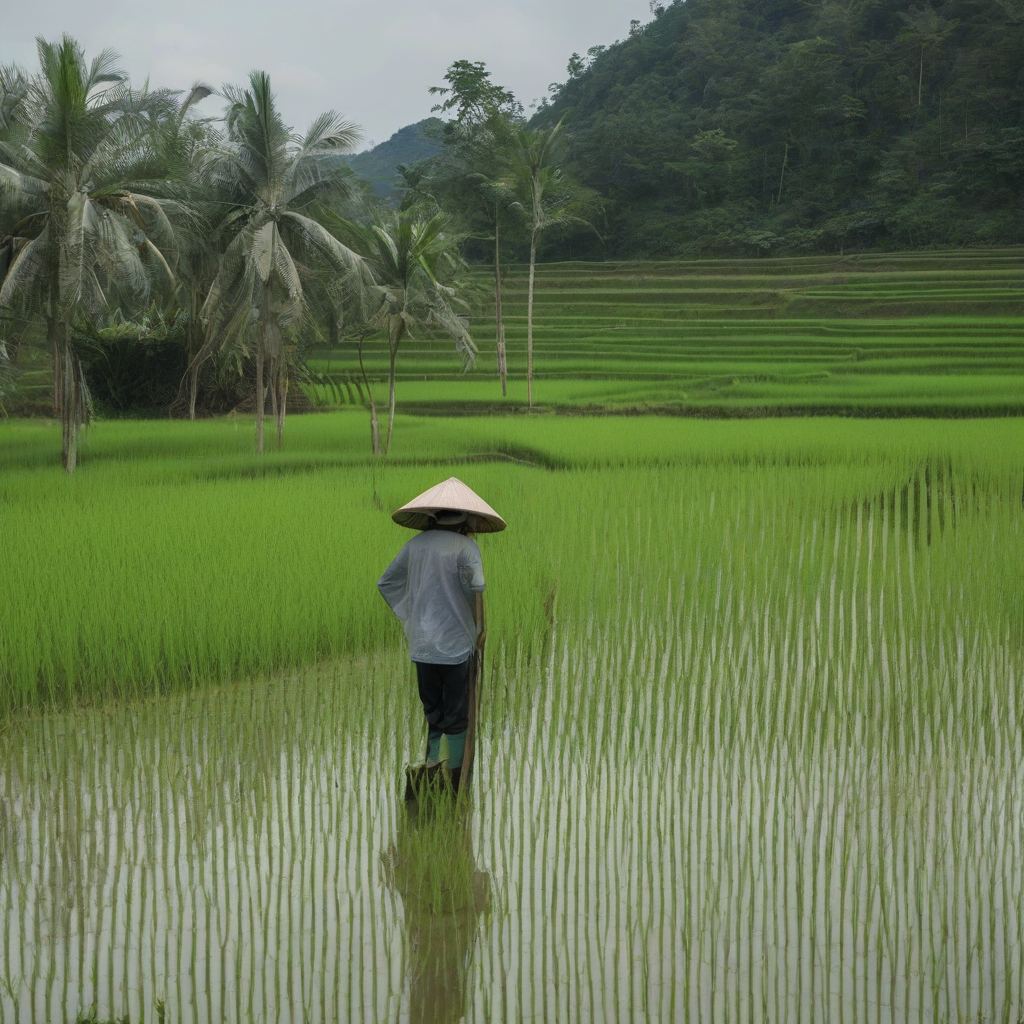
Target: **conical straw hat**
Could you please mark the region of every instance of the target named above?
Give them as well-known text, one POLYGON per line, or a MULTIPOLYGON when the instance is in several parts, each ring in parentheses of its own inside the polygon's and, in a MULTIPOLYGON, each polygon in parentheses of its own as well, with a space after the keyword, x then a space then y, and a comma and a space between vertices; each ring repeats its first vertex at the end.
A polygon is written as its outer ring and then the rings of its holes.
POLYGON ((474 533, 501 532, 507 527, 505 521, 467 485, 454 476, 423 493, 393 513, 392 519, 401 526, 421 530, 425 529, 434 521, 430 513, 442 510, 466 511, 470 531, 474 533))

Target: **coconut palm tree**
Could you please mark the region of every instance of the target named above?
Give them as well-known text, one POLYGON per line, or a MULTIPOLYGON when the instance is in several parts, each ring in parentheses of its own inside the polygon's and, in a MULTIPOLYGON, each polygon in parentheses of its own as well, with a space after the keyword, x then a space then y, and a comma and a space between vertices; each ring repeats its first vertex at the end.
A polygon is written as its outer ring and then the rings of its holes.
POLYGON ((269 370, 269 386, 280 448, 286 409, 288 373, 288 338, 303 320, 305 308, 304 279, 328 269, 353 295, 363 294, 372 282, 363 259, 337 239, 321 222, 331 207, 354 191, 352 172, 336 157, 358 139, 357 129, 330 110, 315 119, 304 136, 298 136, 282 121, 267 74, 255 70, 250 76, 248 89, 224 88, 229 103, 223 139, 208 152, 213 191, 221 211, 214 239, 220 254, 213 283, 205 302, 206 341, 191 363, 191 403, 193 410, 199 365, 219 348, 234 344, 255 355, 257 449, 262 454, 265 399, 265 369, 269 370))
POLYGON ((502 184, 513 205, 520 210, 530 235, 530 253, 527 316, 527 375, 529 408, 533 408, 533 316, 537 244, 542 233, 553 227, 574 225, 592 227, 580 214, 596 204, 596 194, 582 186, 566 175, 559 165, 562 153, 561 120, 553 128, 533 130, 522 128, 515 132, 509 158, 509 170, 502 184))
MULTIPOLYGON (((19 69, 0 66, 0 141, 21 118, 27 89, 25 80, 19 69)), ((15 245, 18 240, 12 232, 20 216, 15 209, 0 201, 0 284, 2 286, 15 255, 15 245)), ((9 344, 13 334, 20 333, 12 330, 13 321, 0 310, 0 412, 4 395, 13 383, 14 374, 9 344)), ((0 185, 0 200, 3 196, 2 185, 0 185)))
POLYGON ((450 232, 448 218, 443 214, 408 208, 383 215, 364 235, 361 248, 377 282, 375 292, 380 303, 369 324, 386 331, 389 360, 388 423, 386 439, 382 448, 375 406, 371 401, 371 427, 373 454, 388 454, 394 430, 396 362, 402 340, 418 332, 439 331, 453 340, 466 368, 474 364, 477 350, 460 309, 464 304, 460 296, 461 279, 465 266, 459 254, 459 238, 450 232))
POLYGON ((113 52, 106 50, 88 63, 80 46, 67 35, 57 44, 38 39, 39 72, 27 80, 16 118, 6 118, 0 134, 0 204, 12 219, 7 270, 0 291, 0 307, 17 307, 44 318, 54 366, 54 407, 62 423, 62 462, 69 474, 76 467, 78 430, 89 419, 89 394, 71 333, 75 319, 96 317, 114 297, 122 304, 145 297, 155 276, 170 282, 175 236, 171 218, 188 216, 187 192, 157 154, 151 123, 173 115, 178 106, 172 93, 132 92, 113 52))
MULTIPOLYGON (((197 81, 185 95, 176 115, 152 127, 161 158, 170 166, 177 167, 192 185, 193 230, 187 233, 179 232, 178 260, 174 267, 176 278, 173 297, 187 362, 191 362, 205 341, 205 326, 202 320, 202 309, 216 271, 217 254, 209 243, 213 225, 219 216, 218 205, 209 201, 213 198, 209 170, 205 157, 210 146, 219 140, 214 116, 196 117, 194 107, 215 92, 210 86, 197 81)), ((182 399, 183 388, 179 388, 178 402, 182 399)), ((190 413, 194 419, 195 410, 190 402, 190 413)))

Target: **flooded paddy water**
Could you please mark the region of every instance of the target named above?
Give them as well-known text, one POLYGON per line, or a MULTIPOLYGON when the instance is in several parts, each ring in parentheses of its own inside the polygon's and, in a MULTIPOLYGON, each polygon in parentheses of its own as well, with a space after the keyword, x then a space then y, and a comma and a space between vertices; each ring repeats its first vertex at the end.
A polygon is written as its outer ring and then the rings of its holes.
MULTIPOLYGON (((410 823, 401 800, 401 767, 422 743, 408 668, 399 654, 246 686, 23 722, 6 737, 0 800, 4 871, 0 900, 3 1021, 72 1020, 82 1006, 151 1020, 159 999, 172 1021, 866 1020, 1017 1020, 1023 1003, 1021 708, 1012 707, 984 741, 961 741, 971 722, 951 706, 949 735, 909 740, 859 712, 840 730, 824 704, 783 730, 766 719, 792 713, 751 686, 742 638, 712 659, 736 672, 723 696, 701 670, 693 635, 658 642, 640 614, 624 647, 574 646, 553 635, 541 660, 507 649, 491 663, 473 804, 464 817, 444 813, 410 823), (499 714, 527 691, 539 699, 520 715, 499 714)), ((971 662, 945 666, 996 701, 996 677, 1020 670, 998 645, 984 645, 971 662)))
POLYGON ((925 475, 873 492, 870 466, 847 486, 813 468, 736 474, 727 488, 713 466, 682 479, 670 468, 641 478, 672 514, 657 521, 626 502, 579 524, 566 543, 594 553, 577 579, 544 580, 537 614, 514 620, 512 598, 531 609, 536 582, 515 577, 514 554, 488 547, 493 606, 472 800, 458 814, 443 805, 411 820, 403 804, 403 769, 423 748, 423 727, 410 665, 397 645, 255 680, 60 712, 11 715, 0 726, 0 1022, 69 1021, 92 1005, 100 1017, 196 1022, 836 1021, 849 1022, 1017 1021, 1024 1013, 1024 650, 1019 586, 1022 540, 1019 478, 962 477, 941 491, 925 475))

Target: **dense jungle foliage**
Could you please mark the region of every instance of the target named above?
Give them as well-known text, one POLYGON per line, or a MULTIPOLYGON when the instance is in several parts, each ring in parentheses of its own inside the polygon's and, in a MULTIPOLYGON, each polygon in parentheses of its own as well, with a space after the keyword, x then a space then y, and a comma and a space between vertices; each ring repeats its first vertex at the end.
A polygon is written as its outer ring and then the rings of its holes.
POLYGON ((744 255, 1024 243, 1024 0, 949 0, 918 4, 903 0, 675 0, 644 27, 634 21, 629 39, 570 59, 569 78, 534 117, 534 126, 566 121, 570 170, 607 199, 602 243, 587 235, 549 239, 545 257, 636 257, 710 253, 744 255))

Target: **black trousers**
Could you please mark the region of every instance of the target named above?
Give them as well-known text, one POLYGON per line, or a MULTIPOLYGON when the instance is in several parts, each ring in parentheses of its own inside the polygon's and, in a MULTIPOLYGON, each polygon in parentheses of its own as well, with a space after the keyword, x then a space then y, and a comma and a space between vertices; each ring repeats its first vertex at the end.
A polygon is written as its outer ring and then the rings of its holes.
POLYGON ((459 665, 439 665, 416 662, 418 689, 431 734, 457 735, 467 730, 469 722, 469 685, 473 656, 459 665))

